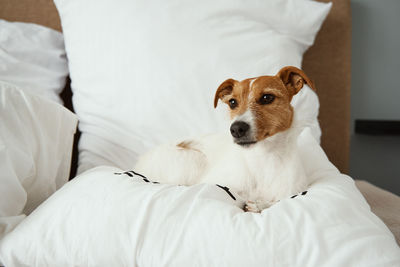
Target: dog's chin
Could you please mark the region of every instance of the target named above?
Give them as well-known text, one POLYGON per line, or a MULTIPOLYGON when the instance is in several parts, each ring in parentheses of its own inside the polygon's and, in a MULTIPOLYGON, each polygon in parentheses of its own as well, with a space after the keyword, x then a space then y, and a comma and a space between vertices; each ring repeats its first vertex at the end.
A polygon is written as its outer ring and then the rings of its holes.
POLYGON ((241 146, 242 147, 249 147, 257 143, 257 141, 246 141, 234 140, 234 141, 236 144, 241 146))

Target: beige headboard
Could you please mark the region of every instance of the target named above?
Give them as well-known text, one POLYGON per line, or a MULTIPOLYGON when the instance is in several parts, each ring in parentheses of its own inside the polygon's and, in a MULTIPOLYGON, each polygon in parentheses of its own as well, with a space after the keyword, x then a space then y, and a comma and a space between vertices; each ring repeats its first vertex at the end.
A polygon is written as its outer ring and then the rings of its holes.
MULTIPOLYGON (((350 134, 350 114, 351 42, 351 21, 350 0, 333 0, 333 7, 328 17, 316 39, 315 44, 306 53, 304 58, 303 67, 305 71, 315 82, 320 100, 321 105, 319 118, 322 129, 322 146, 329 158, 342 172, 347 173, 348 170, 350 134)), ((61 30, 60 22, 56 8, 51 0, 0 0, 0 18, 12 21, 34 22, 43 25, 59 30, 61 30)), ((320 0, 318 1, 329 2, 328 0, 320 0)))
POLYGON ((308 75, 315 81, 320 102, 320 112, 319 119, 322 130, 322 146, 331 161, 344 173, 348 173, 350 142, 350 98, 351 76, 351 13, 350 0, 323 0, 320 2, 333 2, 332 9, 320 31, 313 46, 305 53, 303 63, 303 68, 308 75))

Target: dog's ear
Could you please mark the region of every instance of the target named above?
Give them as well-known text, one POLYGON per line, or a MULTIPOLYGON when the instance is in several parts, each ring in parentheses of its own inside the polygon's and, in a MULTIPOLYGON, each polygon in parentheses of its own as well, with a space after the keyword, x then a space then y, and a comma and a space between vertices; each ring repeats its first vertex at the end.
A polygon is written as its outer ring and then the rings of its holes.
POLYGON ((214 108, 216 108, 218 103, 218 100, 223 98, 226 95, 228 95, 232 93, 234 85, 238 82, 237 81, 233 79, 227 79, 219 86, 215 94, 214 101, 214 108))
POLYGON ((314 84, 303 71, 293 66, 285 66, 287 67, 283 67, 278 73, 277 76, 281 79, 288 90, 292 95, 292 96, 298 93, 302 88, 305 82, 313 90, 316 91, 314 84))

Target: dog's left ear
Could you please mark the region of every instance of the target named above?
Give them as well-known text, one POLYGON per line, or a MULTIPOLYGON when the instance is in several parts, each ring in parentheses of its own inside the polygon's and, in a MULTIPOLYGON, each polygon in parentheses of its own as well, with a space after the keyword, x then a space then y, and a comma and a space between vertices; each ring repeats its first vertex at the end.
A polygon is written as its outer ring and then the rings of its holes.
POLYGON ((214 101, 214 108, 216 108, 218 103, 218 100, 223 98, 223 97, 232 93, 234 85, 238 82, 237 81, 233 79, 227 79, 219 86, 215 94, 214 101))
POLYGON ((291 92, 292 96, 296 94, 300 91, 304 84, 305 83, 309 85, 315 92, 316 90, 314 84, 303 71, 293 66, 288 66, 284 67, 279 71, 277 75, 283 82, 287 89, 291 92))

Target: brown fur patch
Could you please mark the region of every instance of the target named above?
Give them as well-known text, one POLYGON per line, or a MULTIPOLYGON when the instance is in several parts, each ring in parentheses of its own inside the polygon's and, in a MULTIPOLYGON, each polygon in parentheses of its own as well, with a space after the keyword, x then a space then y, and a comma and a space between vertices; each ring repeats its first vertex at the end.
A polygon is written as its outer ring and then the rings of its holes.
POLYGON ((216 108, 218 103, 218 100, 223 98, 231 93, 234 87, 238 82, 236 80, 232 79, 227 79, 219 86, 215 94, 214 101, 214 108, 216 108))
POLYGON ((302 87, 303 87, 304 83, 308 84, 312 90, 317 91, 313 82, 302 70, 292 66, 286 66, 279 71, 277 75, 283 82, 288 89, 289 90, 293 90, 295 95, 302 87))
POLYGON ((191 140, 185 140, 187 141, 183 141, 178 144, 177 145, 178 148, 188 150, 194 150, 200 152, 200 150, 195 147, 195 142, 191 140))
POLYGON ((230 99, 235 99, 238 105, 230 111, 231 120, 250 110, 255 118, 256 132, 255 138, 259 141, 264 139, 277 133, 286 130, 291 126, 293 118, 293 108, 290 104, 292 97, 299 92, 305 83, 315 90, 314 83, 304 74, 306 73, 295 67, 289 66, 281 69, 276 76, 262 76, 255 78, 246 79, 240 82, 232 79, 227 79, 218 89, 214 101, 214 107, 219 100, 229 105, 230 99), (272 94, 275 98, 271 103, 262 105, 259 100, 266 94, 272 94))
POLYGON ((277 133, 285 130, 289 128, 292 122, 293 114, 293 109, 290 104, 292 96, 278 77, 274 76, 264 76, 257 79, 253 84, 250 96, 248 100, 250 108, 255 118, 256 130, 256 136, 257 142, 277 133), (275 96, 274 100, 271 104, 262 105, 258 103, 264 94, 271 94, 275 96))

